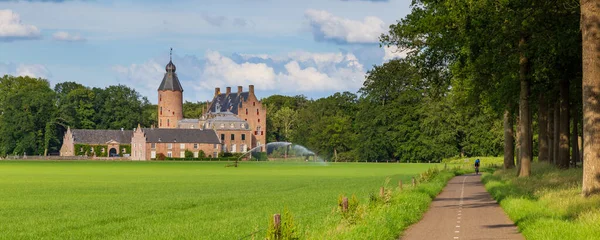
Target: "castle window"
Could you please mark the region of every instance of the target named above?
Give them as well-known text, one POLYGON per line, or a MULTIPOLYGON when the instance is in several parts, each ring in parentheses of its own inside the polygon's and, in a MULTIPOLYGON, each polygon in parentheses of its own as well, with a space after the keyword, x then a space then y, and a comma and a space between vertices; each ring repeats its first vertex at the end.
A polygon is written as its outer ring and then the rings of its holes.
POLYGON ((162 107, 160 107, 160 115, 162 115, 162 107))
POLYGON ((171 158, 172 156, 172 152, 170 151, 167 152, 167 157, 171 158))
POLYGON ((154 149, 156 148, 156 143, 151 143, 151 148, 154 149))
POLYGON ((259 109, 256 110, 257 115, 259 115, 259 109))
POLYGON ((232 141, 235 140, 235 134, 231 134, 231 139, 232 141))
POLYGON ((244 129, 242 128, 245 128, 245 124, 241 124, 240 127, 240 128, 244 129))
POLYGON ((258 119, 258 123, 260 123, 260 119, 258 119))
POLYGON ((185 144, 180 144, 180 149, 185 149, 185 144))
POLYGON ((246 107, 245 112, 247 116, 248 114, 248 109, 246 107))
POLYGON ((162 119, 160 119, 159 124, 159 126, 163 127, 162 126, 162 119))
POLYGON ((167 145, 168 149, 172 149, 172 143, 168 143, 167 145))
POLYGON ((160 93, 159 96, 159 103, 162 99, 162 97, 160 93))
POLYGON ((225 137, 225 134, 221 134, 221 141, 224 141, 225 137))
POLYGON ((230 128, 234 128, 235 127, 233 123, 231 123, 230 126, 230 128))
POLYGON ((253 106, 255 106, 255 102, 253 102, 253 106))
POLYGON ((170 119, 167 119, 167 126, 170 126, 170 119))
MULTIPOLYGON (((194 149, 198 149, 198 144, 196 142, 194 145, 194 149)), ((196 157, 197 157, 197 156, 196 155, 196 157)))
POLYGON ((221 124, 220 127, 223 128, 226 126, 223 124, 221 124))
POLYGON ((245 139, 245 134, 241 134, 241 140, 244 141, 245 139))

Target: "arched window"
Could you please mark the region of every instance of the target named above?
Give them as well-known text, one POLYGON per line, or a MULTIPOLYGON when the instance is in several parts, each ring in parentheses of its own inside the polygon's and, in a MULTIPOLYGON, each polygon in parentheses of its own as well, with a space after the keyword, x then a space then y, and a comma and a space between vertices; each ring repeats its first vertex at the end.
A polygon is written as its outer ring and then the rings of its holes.
POLYGON ((245 112, 247 116, 248 114, 248 109, 246 107, 245 112))
POLYGON ((167 119, 167 126, 170 126, 170 119, 167 119))
POLYGON ((160 115, 162 115, 162 105, 160 108, 160 115))
POLYGON ((259 115, 259 109, 256 110, 257 115, 259 115))
POLYGON ((159 126, 163 127, 162 126, 162 119, 160 119, 159 122, 159 126))

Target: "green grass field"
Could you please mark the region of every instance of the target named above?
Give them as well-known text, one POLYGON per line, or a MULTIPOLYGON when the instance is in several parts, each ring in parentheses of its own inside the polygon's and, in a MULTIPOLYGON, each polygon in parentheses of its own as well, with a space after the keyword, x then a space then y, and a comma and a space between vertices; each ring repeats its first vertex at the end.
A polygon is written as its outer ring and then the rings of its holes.
POLYGON ((401 178, 407 183, 411 177, 437 164, 392 164, 342 163, 325 165, 317 163, 262 163, 242 162, 238 168, 225 168, 226 163, 170 162, 26 162, 0 161, 0 239, 85 239, 96 238, 125 239, 148 238, 171 239, 238 239, 253 232, 259 231, 256 236, 262 238, 270 217, 287 207, 293 215, 301 233, 315 236, 337 204, 337 196, 356 194, 360 201, 366 202, 370 192, 377 192, 389 176, 394 186, 401 178))
POLYGON ((522 233, 527 239, 553 240, 558 239, 600 239, 600 196, 585 198, 581 197, 582 168, 560 170, 550 164, 542 163, 533 163, 531 176, 527 178, 517 178, 516 169, 506 170, 499 170, 492 174, 484 174, 483 179, 489 192, 497 199, 510 218, 515 222, 522 233))

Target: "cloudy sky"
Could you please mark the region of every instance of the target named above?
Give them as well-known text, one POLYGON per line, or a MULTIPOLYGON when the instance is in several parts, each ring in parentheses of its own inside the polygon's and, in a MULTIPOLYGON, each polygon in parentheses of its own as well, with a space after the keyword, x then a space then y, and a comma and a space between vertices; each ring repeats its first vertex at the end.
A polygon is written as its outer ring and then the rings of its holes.
POLYGON ((189 101, 205 101, 211 99, 215 87, 244 86, 254 84, 258 97, 266 97, 273 94, 292 95, 302 94, 312 98, 324 97, 338 91, 356 92, 362 85, 365 72, 374 65, 402 55, 393 49, 379 48, 377 37, 409 12, 410 0, 200 0, 196 1, 114 0, 103 1, 85 0, 32 0, 26 1, 0 0, 0 74, 23 75, 46 78, 53 84, 68 81, 75 81, 91 87, 103 87, 116 84, 123 84, 134 88, 152 102, 156 102, 156 89, 160 83, 169 59, 169 48, 173 47, 173 60, 184 89, 184 98, 189 101))

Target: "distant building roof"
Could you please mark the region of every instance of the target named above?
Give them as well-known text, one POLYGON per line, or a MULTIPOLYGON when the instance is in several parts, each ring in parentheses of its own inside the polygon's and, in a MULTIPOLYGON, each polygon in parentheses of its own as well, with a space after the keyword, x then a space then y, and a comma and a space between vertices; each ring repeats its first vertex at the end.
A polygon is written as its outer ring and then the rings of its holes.
POLYGON ((176 69, 175 65, 171 61, 167 64, 166 68, 166 72, 160 85, 158 89, 160 91, 166 90, 179 91, 183 92, 183 89, 179 81, 176 72, 175 74, 176 69))
POLYGON ((112 140, 116 141, 120 143, 131 143, 131 140, 133 132, 132 130, 100 130, 78 129, 71 129, 72 135, 73 133, 74 143, 79 144, 105 144, 112 140))
POLYGON ((241 104, 249 98, 249 92, 243 92, 239 93, 232 93, 228 94, 224 93, 216 95, 213 100, 208 111, 213 112, 224 112, 228 111, 236 115, 238 114, 238 108, 243 105, 241 104))
POLYGON ((230 112, 223 112, 215 114, 217 115, 207 120, 205 124, 205 130, 210 128, 214 129, 233 130, 246 130, 250 129, 247 121, 242 120, 232 113, 230 112))
POLYGON ((181 123, 198 123, 199 121, 199 119, 182 119, 177 122, 181 123))
POLYGON ((147 142, 152 143, 199 143, 218 144, 221 142, 217 136, 215 131, 210 129, 206 130, 196 129, 172 129, 150 128, 144 128, 142 129, 146 136, 147 142))

